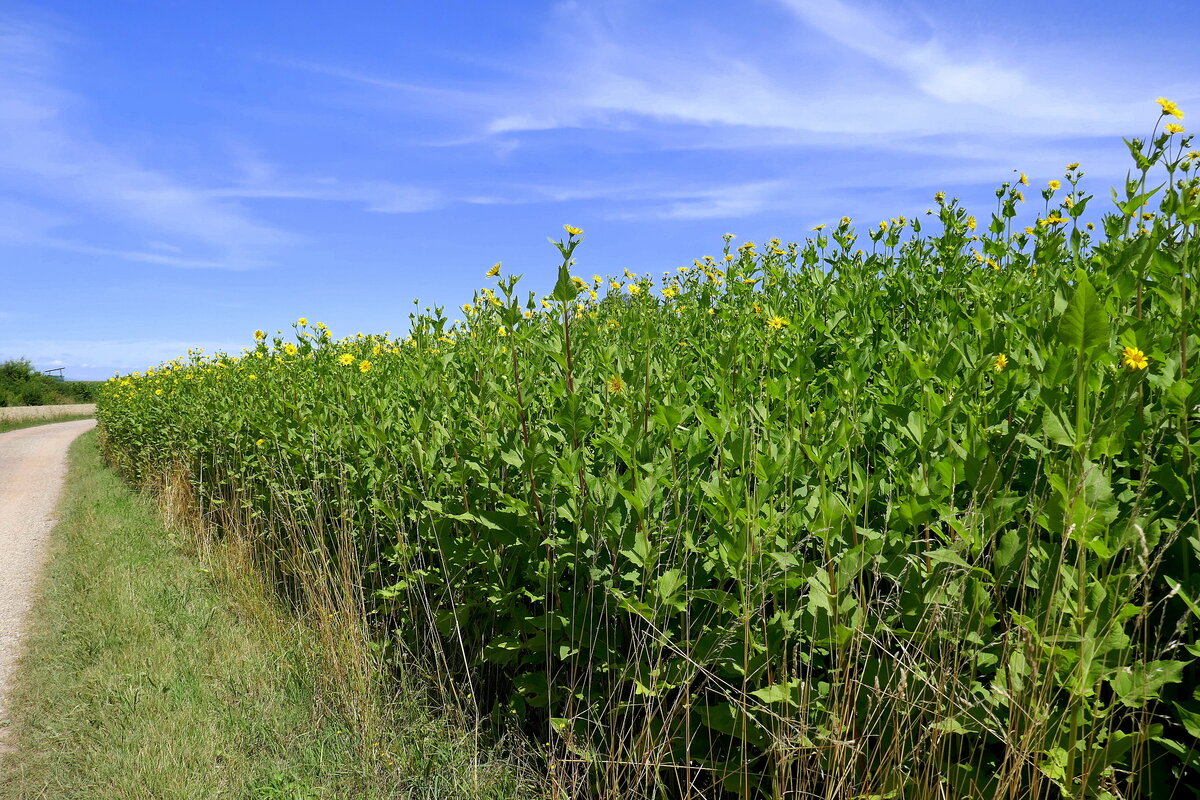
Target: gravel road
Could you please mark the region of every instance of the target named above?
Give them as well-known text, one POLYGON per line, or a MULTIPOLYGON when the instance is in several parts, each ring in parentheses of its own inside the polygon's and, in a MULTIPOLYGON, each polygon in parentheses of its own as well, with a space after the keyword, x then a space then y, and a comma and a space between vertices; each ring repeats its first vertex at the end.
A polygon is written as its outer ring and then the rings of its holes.
POLYGON ((19 651, 25 618, 29 611, 36 593, 37 579, 45 558, 56 505, 66 471, 66 456, 69 445, 75 438, 95 425, 95 420, 80 420, 33 427, 0 434, 0 751, 7 749, 5 743, 8 718, 5 700, 19 651))

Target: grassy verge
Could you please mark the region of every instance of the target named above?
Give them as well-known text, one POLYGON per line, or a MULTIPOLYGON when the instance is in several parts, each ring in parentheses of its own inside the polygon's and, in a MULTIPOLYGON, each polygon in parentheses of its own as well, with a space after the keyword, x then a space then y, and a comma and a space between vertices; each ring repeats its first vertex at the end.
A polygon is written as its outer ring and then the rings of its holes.
POLYGON ((6 420, 0 421, 0 433, 10 432, 9 431, 48 424, 92 418, 95 415, 89 414, 81 415, 70 415, 48 419, 10 420, 6 420))
POLYGON ((410 701, 390 704, 369 732, 338 717, 320 697, 323 665, 319 645, 305 626, 290 621, 218 545, 196 556, 185 533, 167 531, 151 501, 130 492, 100 461, 94 432, 75 443, 63 507, 27 651, 13 696, 15 750, 0 760, 0 798, 266 798, 513 797, 522 794, 511 770, 490 766, 471 736, 459 733, 410 701))

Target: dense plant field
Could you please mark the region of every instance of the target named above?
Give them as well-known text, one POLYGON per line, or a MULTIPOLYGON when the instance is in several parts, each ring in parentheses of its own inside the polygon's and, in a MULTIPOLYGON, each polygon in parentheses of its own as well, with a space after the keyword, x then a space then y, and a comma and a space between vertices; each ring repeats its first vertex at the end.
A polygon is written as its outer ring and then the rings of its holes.
POLYGON ((155 486, 181 475, 200 515, 255 538, 264 567, 292 597, 312 578, 293 565, 319 555, 331 585, 354 585, 382 652, 396 670, 418 665, 443 696, 498 728, 517 724, 543 743, 551 788, 558 796, 773 797, 1159 798, 1200 796, 1200 507, 1196 490, 1200 421, 1196 318, 1200 161, 1164 99, 1161 133, 1127 143, 1136 166, 1101 219, 1076 164, 1039 191, 1023 175, 997 189, 994 213, 977 218, 939 193, 925 218, 888 220, 863 230, 844 217, 797 242, 737 243, 666 275, 583 276, 579 229, 554 243, 563 262, 551 297, 525 296, 498 264, 456 322, 439 309, 413 315, 408 335, 340 338, 301 319, 294 337, 257 332, 255 348, 238 356, 197 354, 107 384, 99 410, 106 455, 133 480, 155 486))

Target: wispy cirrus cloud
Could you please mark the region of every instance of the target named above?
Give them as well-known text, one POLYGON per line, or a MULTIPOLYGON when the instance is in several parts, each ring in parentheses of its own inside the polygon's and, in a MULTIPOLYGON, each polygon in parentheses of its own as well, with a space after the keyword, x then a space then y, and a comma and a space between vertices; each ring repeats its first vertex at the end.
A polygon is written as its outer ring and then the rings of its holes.
POLYGON ((88 133, 86 102, 60 87, 57 81, 58 54, 71 43, 60 31, 0 17, 0 187, 24 198, 25 218, 37 217, 39 207, 52 207, 54 212, 41 212, 41 224, 16 230, 0 225, 0 234, 10 240, 33 241, 62 249, 113 255, 130 260, 177 266, 210 267, 244 267, 265 263, 278 247, 298 241, 296 236, 261 221, 237 205, 208 195, 204 189, 138 162, 135 156, 88 133), (99 218, 107 220, 117 228, 111 231, 135 246, 125 247, 79 240, 68 233, 74 222, 99 218), (136 245, 148 236, 174 238, 187 256, 169 257, 143 252, 136 245))
POLYGON ((772 180, 725 182, 670 181, 641 179, 635 180, 584 181, 568 187, 531 184, 503 187, 502 193, 466 196, 461 201, 471 204, 482 205, 558 204, 585 201, 601 201, 603 210, 600 215, 608 219, 627 220, 661 219, 670 220, 735 219, 750 216, 778 200, 789 184, 783 180, 772 180))
MULTIPOLYGON (((532 87, 513 105, 534 108, 495 116, 485 126, 490 133, 534 132, 560 128, 629 124, 629 118, 666 120, 702 126, 790 131, 796 144, 813 143, 802 136, 833 134, 852 137, 874 136, 883 147, 908 137, 979 131, 1018 136, 1062 136, 1081 130, 1109 136, 1143 124, 1146 116, 1144 89, 1124 81, 1103 81, 1095 91, 1074 82, 1044 80, 1040 62, 1012 47, 1000 49, 976 36, 954 49, 941 43, 956 34, 929 30, 922 36, 906 33, 894 6, 858 6, 838 0, 776 0, 778 27, 772 31, 769 56, 756 57, 754 49, 729 46, 727 31, 693 26, 679 28, 670 37, 623 6, 570 7, 573 30, 571 69, 550 74, 547 85, 532 87), (979 51, 996 53, 988 58, 971 54, 979 51)), ((1075 71, 1107 74, 1101 53, 1091 54, 1082 49, 1071 56, 1075 71)))
POLYGON ((409 186, 381 181, 346 181, 329 178, 304 180, 245 183, 205 191, 206 197, 217 198, 294 200, 309 200, 360 204, 369 212, 399 214, 422 212, 441 208, 449 203, 442 191, 419 186, 409 186))
MULTIPOLYGON (((1105 145, 1088 164, 1093 174, 1118 175, 1125 158, 1111 140, 1144 128, 1151 114, 1145 89, 1111 66, 1107 53, 1081 39, 1070 54, 1073 71, 1093 77, 1088 82, 1045 79, 1045 55, 1018 42, 993 40, 982 30, 967 31, 952 17, 924 17, 909 6, 840 0, 776 0, 756 6, 759 15, 753 30, 709 15, 680 25, 668 3, 563 2, 549 20, 538 47, 526 47, 490 85, 432 90, 382 75, 309 63, 292 66, 384 92, 400 92, 407 102, 435 106, 474 126, 473 133, 451 138, 454 146, 496 144, 535 150, 594 131, 639 152, 695 150, 894 153, 899 159, 924 161, 928 182, 978 175, 1000 181, 1014 167, 1037 169, 1030 153, 1045 151, 1045 169, 1058 172, 1062 155, 1034 143, 1073 139, 1072 152, 1091 151, 1090 142, 1103 138, 1105 145), (764 21, 769 24, 769 47, 758 43, 764 21)), ((661 218, 685 218, 687 206, 660 205, 661 218)), ((780 176, 798 183, 800 173, 780 176)))

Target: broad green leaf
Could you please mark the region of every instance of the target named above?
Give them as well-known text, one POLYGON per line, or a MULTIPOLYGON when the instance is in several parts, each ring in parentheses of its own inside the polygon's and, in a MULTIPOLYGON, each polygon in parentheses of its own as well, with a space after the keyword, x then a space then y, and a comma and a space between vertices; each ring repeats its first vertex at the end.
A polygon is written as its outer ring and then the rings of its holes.
POLYGON ((760 689, 752 691, 751 695, 766 703, 783 703, 793 707, 798 707, 801 682, 798 678, 784 683, 779 683, 760 689))
POLYGON ((1167 684, 1181 682, 1183 669, 1191 662, 1170 661, 1166 660, 1137 663, 1122 669, 1109 681, 1120 703, 1132 708, 1141 708, 1149 701, 1158 698, 1158 692, 1167 684))
POLYGON ((1086 274, 1080 271, 1076 273, 1076 283, 1074 292, 1060 320, 1059 327, 1059 336, 1062 341, 1081 355, 1093 348, 1107 344, 1109 339, 1109 324, 1108 315, 1086 274))

